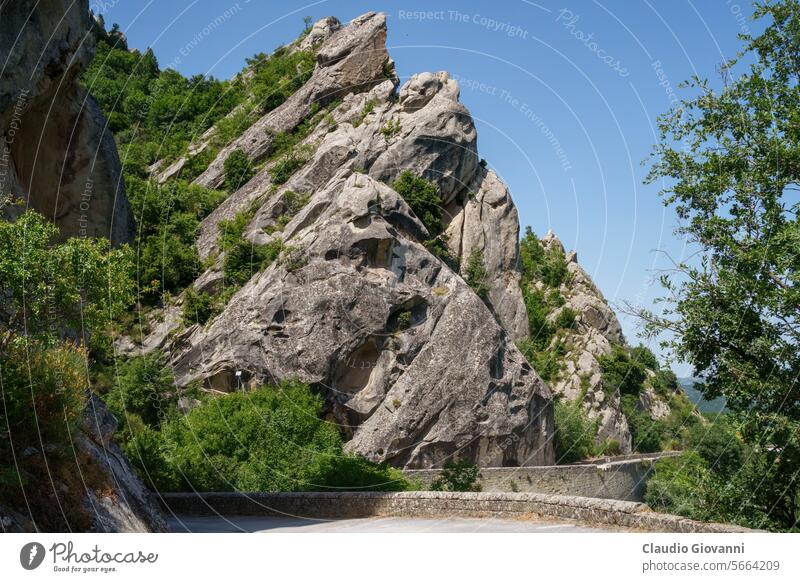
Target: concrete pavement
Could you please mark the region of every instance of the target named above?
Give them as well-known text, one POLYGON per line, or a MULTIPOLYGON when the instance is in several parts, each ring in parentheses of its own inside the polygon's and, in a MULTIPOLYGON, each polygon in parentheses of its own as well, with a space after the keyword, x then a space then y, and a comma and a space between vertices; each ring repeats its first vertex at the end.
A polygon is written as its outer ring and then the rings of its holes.
POLYGON ((468 533, 565 533, 615 531, 610 529, 566 522, 550 521, 541 521, 526 519, 468 518, 456 517, 444 519, 436 519, 393 517, 329 520, 317 520, 294 517, 230 516, 187 516, 179 515, 168 518, 170 531, 183 533, 240 532, 284 533, 468 533))

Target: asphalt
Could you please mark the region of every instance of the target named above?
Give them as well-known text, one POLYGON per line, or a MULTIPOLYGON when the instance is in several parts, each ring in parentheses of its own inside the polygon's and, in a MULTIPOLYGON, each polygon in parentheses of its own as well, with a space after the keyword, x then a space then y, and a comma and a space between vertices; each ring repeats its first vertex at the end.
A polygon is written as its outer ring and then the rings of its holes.
POLYGON ((185 516, 179 515, 168 518, 170 532, 188 533, 245 532, 274 533, 543 533, 559 533, 600 532, 613 530, 566 522, 542 521, 523 519, 515 520, 491 518, 464 518, 432 519, 393 517, 329 520, 316 520, 293 517, 223 516, 185 516))

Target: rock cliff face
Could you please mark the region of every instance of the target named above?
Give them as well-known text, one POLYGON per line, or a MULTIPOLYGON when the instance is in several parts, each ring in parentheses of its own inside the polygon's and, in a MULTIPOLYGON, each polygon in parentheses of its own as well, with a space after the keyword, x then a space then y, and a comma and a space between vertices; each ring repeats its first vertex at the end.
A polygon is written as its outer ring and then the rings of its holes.
MULTIPOLYGON (((128 354, 160 350, 168 352, 179 386, 199 381, 209 390, 221 392, 297 377, 324 390, 329 415, 349 437, 348 450, 407 469, 437 466, 453 456, 466 457, 485 467, 554 463, 552 391, 569 399, 581 398, 591 417, 599 419, 598 441, 615 439, 624 453, 631 450, 631 436, 619 397, 604 394, 598 359, 624 340, 618 320, 573 254, 568 259, 569 278, 559 293, 577 316, 559 374, 548 388, 514 344, 529 337, 528 317, 521 287, 519 221, 513 200, 501 179, 478 160, 476 130, 470 113, 459 100, 459 85, 445 72, 416 74, 400 87, 385 45, 385 16, 369 12, 344 25, 332 18, 321 20, 287 50, 315 50, 317 66, 307 83, 276 109, 264 115, 221 150, 195 183, 213 187, 225 182, 225 159, 236 150, 243 152, 256 168, 255 176, 225 199, 200 225, 196 247, 207 268, 194 282, 195 291, 217 296, 223 290, 225 255, 220 243, 222 221, 245 219, 244 237, 251 243, 281 249, 278 258, 243 284, 208 323, 183 326, 180 297, 153 317, 150 334, 136 344, 126 340, 117 345, 128 354), (436 241, 449 250, 449 259, 430 245, 434 236, 392 185, 405 170, 436 185, 445 233, 436 241), (285 158, 273 155, 277 135, 296 132, 305 127, 294 147, 296 167, 279 181, 285 158), (487 288, 482 300, 467 282, 467 266, 475 256, 480 258, 487 288)), ((154 177, 169 181, 208 140, 213 128, 190 147, 188 155, 154 177)), ((564 249, 552 234, 541 242, 564 249)))
POLYGON ((55 222, 64 238, 71 236, 103 236, 117 244, 130 240, 133 232, 133 221, 121 178, 121 167, 112 135, 106 129, 106 122, 95 101, 78 83, 77 76, 93 54, 93 39, 87 0, 68 2, 60 0, 43 0, 34 7, 25 2, 9 2, 0 7, 0 62, 5 63, 0 73, 0 136, 4 150, 0 154, 0 200, 14 199, 37 210, 55 222))
POLYGON ((256 245, 281 240, 283 256, 240 288, 220 315, 204 326, 182 327, 169 310, 152 336, 139 349, 168 349, 179 385, 200 379, 210 389, 230 391, 240 379, 252 385, 295 376, 326 389, 330 414, 349 436, 348 450, 402 467, 438 466, 452 456, 469 458, 481 465, 532 465, 553 463, 553 417, 549 391, 512 341, 527 332, 517 270, 519 224, 515 207, 502 181, 478 164, 476 131, 468 110, 459 102, 459 85, 444 72, 417 74, 399 89, 385 45, 385 16, 369 13, 343 26, 329 18, 317 23, 303 41, 317 47, 316 69, 308 82, 283 105, 263 117, 220 153, 196 183, 212 186, 222 182, 225 156, 238 148, 255 161, 263 160, 260 171, 202 222, 197 246, 201 256, 215 264, 194 283, 198 290, 218 292, 224 258, 218 246, 220 221, 251 212, 245 236, 256 245), (389 185, 406 169, 437 186, 452 256, 459 259, 481 249, 492 282, 488 302, 481 301, 460 275, 422 244, 432 236, 404 200, 389 185), (268 157, 276 131, 290 131, 311 116, 316 125, 298 147, 309 152, 307 161, 279 186, 272 179, 276 162, 268 157), (298 213, 290 214, 290 200, 302 197, 310 200, 298 213), (326 115, 315 118, 313 110, 333 102, 326 115))
MULTIPOLYGON (((88 1, 43 0, 34 6, 24 2, 6 2, 0 8, 0 90, 0 210, 10 219, 28 205, 55 222, 64 238, 72 236, 103 236, 118 244, 129 240, 133 231, 132 219, 122 185, 119 160, 113 138, 105 129, 106 122, 95 102, 77 82, 77 75, 91 57, 93 49, 88 1)), ((111 439, 117 422, 99 398, 90 397, 81 432, 75 436, 75 470, 83 475, 88 470, 103 487, 91 488, 87 480, 79 491, 72 491, 88 514, 94 531, 145 531, 162 530, 166 527, 158 507, 124 455, 111 439)), ((0 507, 0 525, 3 531, 32 531, 34 526, 24 509, 0 507)), ((55 481, 52 488, 63 494, 68 485, 55 481)), ((30 450, 29 455, 43 455, 42 451, 30 450)))
MULTIPOLYGON (((576 252, 566 254, 569 275, 568 283, 562 285, 561 292, 566 301, 564 308, 572 309, 577 314, 575 327, 569 335, 569 350, 565 356, 565 369, 551 385, 554 392, 564 395, 569 401, 581 398, 591 418, 599 419, 597 440, 613 439, 618 442, 622 453, 631 453, 631 436, 626 417, 622 411, 619 393, 608 396, 603 388, 599 358, 612 352, 612 344, 626 344, 617 317, 589 276, 578 263, 576 252)), ((556 235, 550 232, 541 241, 545 248, 556 247, 564 254, 564 247, 556 235)))

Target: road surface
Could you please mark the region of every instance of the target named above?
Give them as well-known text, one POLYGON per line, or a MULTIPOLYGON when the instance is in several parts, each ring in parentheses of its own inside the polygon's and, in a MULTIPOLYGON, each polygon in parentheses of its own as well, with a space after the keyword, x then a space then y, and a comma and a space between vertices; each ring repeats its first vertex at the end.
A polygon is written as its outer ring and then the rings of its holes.
POLYGON ((538 521, 526 519, 468 518, 457 517, 445 519, 434 519, 393 517, 329 520, 317 520, 294 517, 216 516, 178 516, 169 516, 168 523, 170 531, 184 533, 239 532, 290 533, 320 532, 335 533, 527 533, 600 532, 614 530, 567 522, 549 521, 538 521))

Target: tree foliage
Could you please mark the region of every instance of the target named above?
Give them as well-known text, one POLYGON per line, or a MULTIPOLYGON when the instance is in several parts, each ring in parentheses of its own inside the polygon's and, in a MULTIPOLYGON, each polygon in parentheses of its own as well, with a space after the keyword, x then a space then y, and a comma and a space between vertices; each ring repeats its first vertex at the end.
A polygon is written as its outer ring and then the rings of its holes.
POLYGON ((739 485, 749 492, 763 518, 793 527, 800 516, 798 501, 798 434, 800 430, 800 320, 800 226, 796 196, 800 174, 800 132, 798 122, 800 93, 800 4, 795 0, 756 3, 755 17, 764 20, 765 30, 757 36, 743 35, 744 48, 738 57, 725 64, 726 82, 719 88, 696 76, 686 84, 693 94, 659 120, 661 139, 655 148, 650 181, 664 180, 663 202, 674 207, 681 222, 677 231, 699 251, 699 259, 676 264, 673 274, 661 277, 666 293, 662 313, 641 312, 650 333, 672 332, 664 344, 678 357, 690 363, 703 381, 697 386, 709 400, 724 395, 728 405, 745 423, 744 432, 765 473, 739 485))

